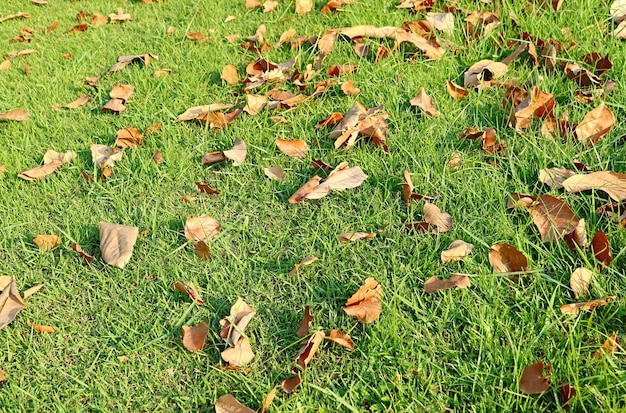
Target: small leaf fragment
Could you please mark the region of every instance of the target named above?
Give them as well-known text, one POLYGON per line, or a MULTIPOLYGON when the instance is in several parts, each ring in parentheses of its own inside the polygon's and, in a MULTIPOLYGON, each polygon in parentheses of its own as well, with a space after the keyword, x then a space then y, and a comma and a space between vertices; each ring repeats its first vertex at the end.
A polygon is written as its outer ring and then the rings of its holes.
POLYGON ((70 244, 70 248, 82 256, 85 261, 89 264, 93 263, 94 257, 86 253, 80 246, 75 243, 71 243, 73 244, 70 244))
POLYGON ((202 298, 199 293, 191 282, 187 284, 181 282, 177 282, 172 285, 172 289, 180 292, 187 295, 194 302, 199 305, 202 305, 204 302, 202 298))
POLYGON ((441 255, 441 259, 443 263, 449 263, 461 260, 472 252, 474 245, 460 240, 454 240, 446 250, 442 251, 441 255))
POLYGON ((560 306, 560 311, 565 314, 570 314, 575 315, 579 314, 580 310, 590 311, 600 306, 604 306, 618 297, 615 296, 609 296, 602 299, 598 299, 586 302, 566 304, 560 306))
POLYGON ((293 269, 289 272, 290 277, 291 276, 295 275, 295 274, 301 266, 304 266, 309 265, 318 260, 318 258, 316 257, 306 257, 302 259, 300 263, 296 264, 295 265, 293 269))
POLYGON ((264 174, 270 179, 278 180, 281 181, 285 179, 286 178, 286 174, 282 167, 280 166, 272 166, 274 167, 270 167, 264 168, 264 174))
POLYGON ((296 331, 296 336, 300 338, 304 337, 308 334, 313 318, 310 311, 310 306, 306 306, 304 311, 304 315, 302 320, 300 322, 300 326, 297 332, 296 331))
POLYGON ((617 336, 617 332, 614 332, 605 340, 600 349, 593 353, 593 357, 600 357, 604 355, 610 355, 617 351, 619 351, 621 347, 620 344, 620 340, 617 336))
POLYGON ((355 346, 354 343, 349 335, 342 332, 338 330, 330 330, 327 336, 325 336, 325 339, 336 343, 350 350, 354 350, 355 346))
POLYGON ((465 276, 458 275, 454 275, 447 279, 441 280, 434 276, 430 278, 425 282, 424 287, 425 292, 429 293, 433 293, 441 290, 445 290, 450 289, 456 287, 462 289, 466 288, 470 286, 470 281, 469 277, 465 276))

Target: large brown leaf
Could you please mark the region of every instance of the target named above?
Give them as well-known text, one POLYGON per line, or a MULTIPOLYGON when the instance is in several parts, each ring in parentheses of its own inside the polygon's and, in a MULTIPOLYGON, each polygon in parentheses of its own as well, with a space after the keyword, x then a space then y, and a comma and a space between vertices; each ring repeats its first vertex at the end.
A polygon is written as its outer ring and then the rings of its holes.
POLYGON ((100 247, 102 256, 105 262, 109 264, 123 269, 129 261, 133 252, 134 246, 138 236, 138 227, 127 226, 123 225, 104 222, 99 222, 100 242, 100 247))
POLYGON ((229 394, 226 394, 217 399, 214 407, 215 413, 255 413, 255 411, 242 404, 233 396, 229 394))
POLYGON ((603 231, 597 231, 593 238, 591 242, 591 250, 595 257, 600 262, 602 267, 610 265, 613 260, 611 255, 610 244, 606 235, 603 231))
POLYGON ((377 320, 382 309, 381 300, 383 295, 382 288, 374 278, 367 278, 364 283, 355 294, 350 297, 343 308, 347 314, 356 318, 360 323, 371 323, 377 320))
POLYGON ((626 199, 626 174, 610 171, 601 171, 599 172, 593 172, 589 174, 581 174, 575 175, 567 179, 563 183, 564 189, 569 192, 578 192, 593 189, 601 190, 607 193, 613 199, 617 201, 622 201, 626 199))
POLYGON ((16 286, 15 282, 12 278, 9 283, 2 290, 0 297, 0 329, 12 322, 21 309, 27 308, 24 303, 16 286))
POLYGON ((304 311, 304 315, 302 320, 300 322, 300 326, 297 332, 296 331, 296 336, 301 338, 304 337, 308 334, 310 326, 313 320, 313 318, 310 311, 310 306, 306 306, 304 311))
MULTIPOLYGON (((518 250, 514 247, 505 243, 499 243, 492 246, 489 251, 489 261, 495 273, 512 273, 525 272, 529 270, 527 258, 518 250)), ((519 276, 517 275, 515 279, 519 276)))
POLYGON ((204 347, 209 330, 208 325, 204 322, 202 322, 197 325, 193 327, 185 326, 187 325, 182 326, 183 334, 182 342, 186 349, 192 352, 197 352, 202 351, 203 347, 204 347))
POLYGON ((543 376, 544 366, 544 362, 540 361, 526 367, 523 372, 519 382, 519 387, 522 392, 529 395, 536 394, 540 394, 548 390, 550 387, 549 379, 550 375, 550 365, 546 366, 547 376, 543 376))
POLYGON ((320 199, 327 195, 333 190, 338 190, 351 189, 360 186, 364 180, 369 177, 363 173, 360 167, 349 167, 345 162, 336 167, 326 179, 322 180, 319 176, 315 176, 295 192, 289 199, 289 203, 297 203, 312 199, 320 199))
POLYGON ((577 228, 579 220, 566 203, 550 195, 544 194, 537 197, 529 195, 525 195, 514 193, 511 198, 507 203, 507 207, 511 208, 516 207, 524 207, 531 215, 535 224, 540 232, 542 241, 549 242, 559 240, 573 233, 577 228))
POLYGON ((281 384, 281 386, 286 393, 289 394, 293 392, 297 386, 301 383, 301 379, 298 373, 297 375, 288 378, 284 380, 281 384))
POLYGON ((123 148, 129 148, 138 147, 142 144, 144 136, 139 130, 133 127, 125 127, 125 128, 118 130, 117 133, 116 145, 123 148))
POLYGON ((611 130, 615 124, 615 117, 609 108, 602 102, 600 105, 588 113, 586 115, 583 119, 575 128, 575 135, 580 142, 587 145, 593 145, 611 130))
POLYGON ((54 162, 60 162, 64 164, 71 162, 77 155, 75 151, 69 150, 64 153, 60 153, 53 150, 48 150, 44 155, 43 161, 45 165, 54 162))
POLYGON ((429 293, 433 293, 437 291, 450 289, 456 287, 461 289, 466 288, 470 286, 470 281, 469 277, 465 276, 458 275, 454 275, 447 279, 441 280, 434 276, 430 278, 425 282, 424 287, 425 292, 429 293))
POLYGON ((221 227, 218 221, 208 215, 205 214, 198 217, 191 217, 186 220, 184 231, 184 234, 187 240, 194 241, 205 241, 213 238, 221 231, 221 227))

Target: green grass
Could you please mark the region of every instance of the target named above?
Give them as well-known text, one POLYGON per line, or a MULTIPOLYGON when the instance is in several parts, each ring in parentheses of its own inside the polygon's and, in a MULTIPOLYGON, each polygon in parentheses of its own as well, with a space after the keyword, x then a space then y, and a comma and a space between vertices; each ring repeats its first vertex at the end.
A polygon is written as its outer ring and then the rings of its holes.
MULTIPOLYGON (((592 149, 573 141, 549 141, 541 137, 538 121, 523 135, 507 127, 501 88, 471 93, 468 99, 454 102, 445 91, 447 78, 462 84, 464 70, 480 59, 500 60, 513 49, 494 49, 495 34, 485 36, 438 61, 410 60, 409 46, 378 63, 357 57, 346 40, 339 41, 323 65, 357 63, 359 72, 345 76, 363 91, 356 97, 343 96, 339 86, 290 112, 266 111, 254 117, 243 114, 230 127, 215 133, 195 123, 170 122, 190 106, 214 103, 245 104, 240 86, 225 86, 218 76, 225 65, 234 63, 240 74, 256 56, 223 39, 231 33, 249 37, 264 22, 270 44, 291 26, 300 34, 321 35, 326 29, 360 24, 395 25, 422 17, 395 8, 395 1, 358 0, 337 14, 321 15, 321 2, 310 15, 296 16, 291 2, 283 2, 272 13, 244 9, 244 2, 168 0, 151 5, 134 2, 50 0, 50 7, 35 6, 24 0, 3 4, 1 16, 24 10, 33 17, 0 23, 0 52, 35 48, 38 53, 15 59, 10 69, 0 73, 0 111, 21 107, 32 115, 27 122, 0 122, 0 164, 7 167, 0 185, 0 274, 14 275, 21 291, 40 282, 45 286, 11 324, 1 331, 0 365, 8 379, 0 385, 1 411, 210 411, 218 396, 230 393, 255 410, 272 387, 289 376, 300 348, 295 333, 305 305, 311 305, 315 327, 349 332, 357 345, 353 352, 325 343, 304 373, 302 385, 290 396, 279 392, 271 411, 292 412, 378 411, 399 412, 563 411, 556 396, 559 381, 569 381, 577 390, 570 412, 626 411, 626 353, 596 359, 590 356, 613 331, 625 340, 626 232, 617 223, 594 215, 595 208, 606 201, 602 193, 566 194, 537 184, 538 170, 549 166, 569 167, 575 157, 594 169, 626 172, 624 134, 626 53, 624 43, 612 38, 607 1, 566 1, 560 11, 525 12, 527 2, 504 1, 499 13, 507 40, 525 30, 538 37, 565 40, 560 28, 569 27, 578 46, 559 55, 570 62, 589 52, 608 53, 615 66, 606 74, 619 85, 605 101, 618 120, 614 129, 592 149), (572 301, 568 278, 575 267, 593 265, 592 256, 571 251, 564 243, 543 244, 528 214, 505 209, 511 192, 554 194, 587 221, 588 232, 606 231, 616 260, 607 270, 595 273, 590 298, 618 295, 611 305, 576 317, 561 314, 558 306, 572 301), (346 112, 356 99, 368 107, 383 104, 389 115, 389 154, 362 141, 349 151, 334 151, 326 130, 316 130, 313 125, 334 111, 346 112), (245 372, 221 370, 219 323, 239 296, 259 311, 247 329, 256 357, 245 372), (309 167, 311 158, 361 167, 369 177, 362 186, 302 205, 288 205, 287 198, 316 172, 309 167), (163 130, 146 138, 142 148, 126 150, 107 182, 86 182, 80 171, 95 172, 88 145, 114 143, 116 130, 129 125, 142 130, 159 122, 163 130), (406 207, 402 199, 402 172, 411 171, 417 193, 441 195, 435 203, 456 220, 450 232, 433 236, 406 232, 403 223, 422 219, 421 203, 406 207), (132 225, 151 232, 139 238, 131 261, 124 270, 107 266, 99 256, 99 221, 132 225), (380 320, 362 326, 342 312, 341 306, 368 276, 378 279, 385 293, 380 320), (487 249, 496 242, 508 242, 527 254, 533 273, 517 283, 492 272, 487 249), (186 217, 212 214, 224 229, 211 246, 212 260, 199 260, 181 233, 186 217), (552 365, 552 390, 541 396, 523 396, 516 384, 525 366, 540 359, 552 365), (16 174, 39 165, 46 149, 75 150, 79 158, 40 182, 23 182, 16 174), (459 140, 458 132, 470 126, 493 127, 508 146, 502 158, 482 154, 479 142, 459 140), (81 34, 67 34, 80 10, 108 15, 121 5, 134 21, 91 28, 81 34), (228 149, 237 137, 248 143, 248 157, 242 166, 199 164, 204 153, 228 149), (180 324, 194 325, 204 320, 212 328, 203 352, 193 355, 182 347, 180 324), (135 94, 120 117, 99 111, 115 83, 134 84, 135 94), (471 275, 471 288, 426 294, 422 283, 432 276, 446 277, 457 272, 471 275), (290 159, 275 149, 275 137, 304 139, 312 148, 304 160, 290 159), (457 238, 477 246, 463 262, 443 266, 439 253, 457 238), (408 105, 422 85, 433 98, 442 117, 427 119, 408 105), (147 67, 134 64, 120 72, 105 75, 118 56, 147 53, 160 56, 147 67), (200 289, 206 305, 196 307, 169 287, 176 281, 193 281, 200 289), (51 252, 40 252, 31 240, 38 234, 59 234, 64 244, 51 252), (193 203, 179 203, 180 196, 195 195, 195 181, 203 181, 221 191, 220 196, 201 196, 193 203), (335 236, 342 232, 383 230, 372 239, 342 245, 335 236), (53 110, 87 92, 94 100, 78 110, 53 110), (266 179, 263 167, 281 165, 289 175, 283 183, 266 179), (74 241, 97 258, 90 267, 67 246, 74 241), (37 30, 30 45, 11 41, 22 26, 37 30), (288 277, 289 270, 304 256, 318 256, 320 260, 288 277), (462 152, 463 166, 455 171, 444 167, 454 151, 462 152), (183 35, 200 30, 213 39, 203 44, 186 40, 183 35), (26 322, 56 326, 54 334, 36 334, 26 322), (83 85, 86 76, 101 76, 98 93, 83 85), (523 26, 515 30, 507 16, 512 10, 523 26), (174 70, 168 77, 152 77, 159 67, 174 70), (57 19, 61 26, 46 36, 42 31, 57 19), (284 115, 290 123, 276 125, 269 116, 284 115), (151 161, 156 149, 166 160, 158 166, 151 161), (170 24, 177 29, 173 36, 165 35, 170 24), (229 14, 238 19, 222 23, 229 14)), ((599 103, 584 105, 572 99, 577 87, 560 72, 548 73, 520 57, 505 77, 531 81, 557 98, 557 115, 568 113, 573 124, 599 103)), ((313 61, 316 52, 308 46, 294 51, 285 46, 267 52, 266 58, 277 63, 297 55, 300 70, 313 61)), ((458 15, 453 42, 463 45, 463 17, 458 15)), ((376 51, 380 40, 365 40, 376 51)))

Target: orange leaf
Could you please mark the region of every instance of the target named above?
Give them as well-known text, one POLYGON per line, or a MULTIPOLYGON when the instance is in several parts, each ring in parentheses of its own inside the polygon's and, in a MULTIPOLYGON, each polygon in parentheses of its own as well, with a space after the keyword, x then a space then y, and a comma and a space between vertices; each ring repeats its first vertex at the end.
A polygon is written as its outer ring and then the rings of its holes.
POLYGON ((620 345, 620 340, 617 336, 616 332, 613 332, 611 336, 606 339, 599 350, 593 353, 593 357, 600 357, 605 354, 611 354, 615 352, 620 350, 621 346, 620 345))
POLYGON ((222 79, 229 85, 236 85, 238 82, 238 77, 237 68, 233 65, 228 65, 223 68, 221 75, 221 79, 222 79))
POLYGON ((45 30, 45 34, 48 34, 54 30, 59 26, 60 22, 59 20, 58 20, 53 23, 45 30))
POLYGON ((266 396, 264 399, 259 413, 263 413, 267 412, 275 397, 277 389, 277 386, 274 386, 266 396))
POLYGON ((210 195, 214 194, 219 196, 220 192, 210 187, 210 186, 200 182, 197 182, 195 183, 199 191, 210 195))
POLYGON ((82 95, 74 101, 65 105, 65 107, 71 109, 75 109, 79 107, 84 105, 90 101, 91 101, 91 97, 88 95, 82 95))
POLYGON ((153 162, 157 164, 159 164, 163 162, 163 158, 162 153, 158 150, 157 149, 154 153, 153 158, 153 162))
POLYGON ((37 245, 40 250, 45 252, 50 251, 57 247, 61 244, 61 240, 58 236, 54 235, 39 235, 32 241, 37 245))
POLYGON ((193 327, 182 325, 183 335, 183 344, 186 349, 191 352, 197 352, 202 351, 209 331, 209 326, 204 322, 202 322, 197 325, 193 327))
POLYGON ((55 328, 50 326, 32 324, 30 321, 27 321, 27 325, 32 328, 39 333, 51 333, 55 332, 55 328))
POLYGON ((41 166, 28 170, 18 174, 18 177, 30 181, 34 181, 43 178, 51 174, 64 164, 61 162, 50 162, 52 163, 45 164, 41 166))
POLYGON ((341 90, 347 95, 356 95, 360 93, 361 89, 354 87, 354 83, 353 79, 345 82, 344 81, 341 85, 341 90))
POLYGON ((469 95, 469 91, 466 89, 460 86, 449 80, 447 80, 447 89, 448 93, 452 98, 456 100, 460 100, 465 98, 469 95))
POLYGON ((318 331, 311 336, 308 341, 306 346, 302 349, 296 361, 299 367, 304 371, 312 359, 317 351, 320 345, 323 341, 325 336, 324 333, 318 331))
POLYGON ((140 133, 138 129, 131 127, 125 127, 125 128, 118 130, 117 133, 116 145, 123 148, 130 148, 142 146, 141 145, 144 137, 142 133, 140 133))
POLYGON ((134 85, 124 84, 115 84, 109 93, 110 99, 119 99, 124 103, 132 97, 134 89, 134 85))
POLYGON ((184 234, 187 240, 194 241, 205 241, 214 237, 221 231, 221 227, 218 221, 208 215, 204 214, 199 217, 191 217, 186 220, 184 231, 184 234))
POLYGON ((350 336, 338 330, 330 330, 328 334, 325 339, 336 343, 351 350, 354 350, 355 346, 350 336))
POLYGON ((295 5, 295 9, 297 14, 300 15, 308 13, 312 10, 313 4, 313 0, 296 0, 295 5))
POLYGON ((565 304, 560 306, 561 313, 574 315, 578 314, 581 309, 583 310, 590 311, 600 306, 604 306, 618 297, 614 296, 609 296, 602 299, 598 299, 586 302, 579 303, 565 304))
POLYGON ((286 379, 282 382, 281 386, 286 393, 289 394, 293 392, 297 386, 301 383, 301 379, 298 373, 294 376, 286 379))
POLYGON ((611 130, 615 124, 615 117, 609 108, 602 102, 598 107, 589 112, 575 128, 575 135, 580 142, 587 145, 593 145, 611 130))
POLYGON ((437 291, 450 289, 456 287, 461 289, 466 288, 470 286, 470 280, 467 276, 455 275, 446 280, 441 280, 434 276, 430 278, 425 282, 424 287, 425 292, 429 293, 433 293, 437 291))
POLYGON ((186 284, 181 282, 177 282, 172 285, 172 289, 181 292, 185 294, 191 298, 193 302, 201 306, 204 302, 199 293, 196 289, 193 283, 186 284))
POLYGON ((410 102, 411 106, 416 106, 420 108, 426 115, 434 117, 439 117, 440 113, 434 106, 432 99, 426 93, 424 87, 421 87, 418 92, 417 96, 413 98, 410 102))
POLYGON ((529 95, 520 103, 516 106, 513 118, 512 117, 511 122, 515 128, 519 130, 529 128, 533 118, 539 118, 543 119, 547 118, 552 119, 554 118, 554 112, 555 101, 553 95, 542 91, 535 87, 533 89, 529 95))
POLYGON ((370 323, 376 321, 378 318, 382 309, 380 300, 382 299, 382 288, 374 278, 367 278, 364 283, 355 294, 354 294, 347 300, 346 305, 343 309, 348 315, 356 317, 359 322, 364 323, 370 323))
POLYGON ((551 367, 547 364, 546 368, 548 375, 543 377, 544 365, 543 361, 538 362, 530 365, 525 368, 520 379, 519 385, 520 391, 529 395, 536 394, 540 394, 546 391, 550 388, 549 380, 551 367))
POLYGON ((69 32, 71 34, 77 33, 81 33, 85 31, 89 28, 89 25, 86 23, 79 23, 71 28, 69 32))

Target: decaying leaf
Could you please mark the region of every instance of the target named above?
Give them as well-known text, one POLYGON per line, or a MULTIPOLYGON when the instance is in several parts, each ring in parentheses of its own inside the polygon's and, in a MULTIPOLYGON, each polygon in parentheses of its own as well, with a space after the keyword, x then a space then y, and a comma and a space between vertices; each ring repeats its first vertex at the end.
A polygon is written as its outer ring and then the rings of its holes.
POLYGON ((252 116, 254 116, 261 112, 266 106, 268 101, 267 97, 259 95, 247 94, 246 96, 247 102, 246 106, 242 110, 252 116))
POLYGON ((276 141, 276 145, 281 152, 289 156, 294 157, 301 158, 306 157, 309 147, 305 141, 301 140, 285 140, 277 137, 276 141))
POLYGON ((7 285, 2 290, 0 294, 0 329, 12 322, 21 309, 27 308, 21 297, 14 280, 12 278, 7 285))
POLYGON ((348 167, 348 163, 344 162, 336 167, 329 175, 326 179, 322 180, 319 176, 315 176, 308 181, 291 196, 288 201, 290 203, 297 203, 312 199, 319 199, 329 194, 333 190, 341 190, 355 188, 359 186, 368 176, 364 174, 360 167, 348 167))
POLYGON ((578 268, 572 272, 570 279, 570 285, 573 291, 575 299, 578 299, 580 295, 587 296, 589 287, 593 274, 589 269, 583 268, 578 268))
POLYGON ((602 299, 598 299, 586 302, 566 304, 560 306, 560 311, 565 314, 577 315, 581 310, 590 311, 597 307, 606 305, 617 298, 616 296, 609 296, 602 299))
POLYGON ((429 293, 433 293, 437 291, 450 289, 456 287, 461 289, 466 288, 470 286, 470 281, 469 277, 465 276, 458 275, 454 275, 447 279, 441 280, 434 276, 430 278, 425 282, 424 287, 425 292, 429 293))
POLYGON ((286 174, 282 167, 280 166, 272 166, 274 167, 270 167, 264 168, 264 173, 268 178, 281 181, 285 179, 286 178, 286 174))
POLYGON ((118 56, 117 62, 109 69, 109 73, 119 71, 123 69, 130 64, 134 62, 143 63, 144 67, 145 66, 149 65, 152 59, 158 60, 158 56, 150 54, 145 54, 141 55, 124 55, 118 56))
POLYGON ((197 325, 192 327, 186 325, 182 326, 183 334, 182 342, 184 346, 188 351, 193 352, 197 352, 202 351, 203 347, 204 347, 209 330, 208 323, 202 322, 197 325))
POLYGON ((626 199, 626 174, 610 171, 600 171, 587 174, 581 174, 575 175, 567 179, 563 183, 563 188, 567 191, 572 193, 594 189, 604 191, 613 199, 617 201, 622 201, 626 199))
POLYGON ((233 165, 238 166, 242 164, 245 160, 247 152, 247 147, 244 141, 240 138, 236 138, 232 148, 229 150, 223 152, 224 156, 229 159, 233 160, 233 165))
POLYGON ((211 195, 219 195, 220 193, 219 191, 212 188, 208 185, 201 182, 195 182, 198 191, 211 195))
POLYGON ((133 252, 134 246, 138 236, 138 227, 127 226, 118 224, 114 224, 101 221, 99 224, 100 240, 100 246, 102 257, 106 263, 123 269, 129 261, 133 252))
POLYGON ((456 100, 460 100, 465 98, 469 95, 469 91, 466 89, 460 86, 449 80, 447 80, 447 89, 448 93, 452 98, 456 100))
POLYGON ((421 109, 426 115, 434 117, 439 117, 440 113, 434 106, 432 99, 426 93, 424 87, 420 87, 418 93, 410 102, 410 106, 415 106, 421 109))
POLYGON ((598 107, 587 113, 583 119, 575 128, 575 137, 582 143, 588 145, 592 145, 596 143, 612 129, 615 124, 615 118, 611 110, 602 102, 598 107))
POLYGON ((291 276, 295 275, 298 270, 301 266, 304 266, 309 265, 318 260, 318 258, 316 257, 306 257, 302 259, 300 263, 295 264, 294 268, 289 272, 290 277, 291 276))
POLYGON ((144 136, 138 129, 131 127, 126 127, 117 131, 116 145, 123 148, 130 148, 137 147, 141 146, 144 136))
MULTIPOLYGON (((489 251, 489 261, 495 273, 521 273, 529 271, 527 258, 518 250, 514 247, 505 243, 499 243, 492 246, 489 251)), ((519 275, 516 275, 515 278, 516 280, 519 275)))
POLYGON ((45 252, 50 251, 57 247, 61 244, 61 240, 58 236, 54 235, 39 235, 32 240, 37 245, 40 250, 45 252))
POLYGON ((544 194, 539 196, 525 195, 514 193, 506 204, 508 208, 523 207, 531 214, 532 218, 540 233, 543 242, 549 242, 563 239, 573 233, 577 228, 579 223, 579 219, 566 203, 550 195, 544 194))
POLYGON ((357 232, 353 232, 349 233, 342 233, 337 235, 337 237, 340 241, 344 243, 352 241, 354 241, 362 239, 369 239, 375 237, 376 235, 375 233, 357 232))
POLYGON ((195 255, 204 260, 209 260, 211 257, 211 255, 209 247, 206 242, 202 241, 199 241, 195 243, 194 247, 195 255))
POLYGON ((301 338, 306 336, 307 334, 308 336, 309 329, 313 320, 313 318, 310 311, 310 306, 306 306, 304 311, 304 315, 302 320, 300 322, 300 326, 297 332, 296 331, 296 336, 301 338))
POLYGON ((14 110, 9 110, 4 112, 0 112, 0 121, 23 121, 28 119, 29 115, 24 109, 12 109, 14 110))
POLYGON ((118 161, 122 158, 123 153, 120 149, 98 144, 91 144, 92 161, 98 168, 111 167, 118 161))
POLYGON ((600 357, 604 355, 610 355, 617 351, 621 350, 620 340, 617 336, 617 332, 613 332, 611 336, 606 339, 599 350, 593 353, 593 357, 600 357))
POLYGON ((543 376, 544 369, 544 363, 541 360, 526 367, 523 372, 519 382, 519 390, 528 395, 536 394, 540 394, 546 391, 550 388, 549 380, 551 367, 547 364, 545 368, 547 371, 547 376, 543 376))
POLYGON ((451 228, 453 224, 453 220, 449 213, 443 212, 435 205, 428 202, 425 202, 423 209, 425 220, 432 228, 433 232, 440 233, 447 232, 451 228))
POLYGON ((593 238, 591 242, 591 250, 595 257, 601 264, 602 267, 610 265, 613 260, 611 253, 610 244, 606 235, 603 231, 597 231, 593 238))
POLYGON ((520 130, 528 128, 531 124, 533 118, 546 119, 546 118, 553 119, 555 102, 553 95, 542 91, 536 87, 533 87, 531 93, 516 106, 510 122, 516 129, 520 130))
POLYGON ((242 337, 244 329, 256 313, 254 309, 243 301, 240 297, 231 308, 230 311, 230 315, 220 321, 221 328, 220 337, 225 340, 228 346, 233 347, 238 342, 240 337, 242 337))
POLYGON ((250 363, 254 359, 255 355, 252 350, 249 340, 245 337, 241 337, 233 347, 229 347, 221 353, 222 359, 227 362, 232 366, 240 367, 250 363))
POLYGON ((470 67, 464 74, 464 88, 472 88, 479 87, 483 89, 487 89, 491 86, 492 82, 497 80, 507 73, 509 67, 505 64, 488 60, 481 60, 470 67))
POLYGON ((86 253, 80 246, 75 243, 71 243, 73 244, 70 244, 70 248, 82 256, 85 261, 89 264, 93 263, 94 257, 86 253))
POLYGON ((50 162, 50 163, 22 172, 17 176, 23 179, 30 181, 34 181, 45 177, 51 174, 56 171, 56 169, 60 168, 63 164, 62 162, 50 162))
POLYGON ((449 263, 461 260, 472 252, 474 245, 460 240, 454 240, 446 250, 442 251, 441 255, 441 259, 443 263, 449 263))
POLYGON ((199 293, 191 282, 187 284, 181 282, 177 282, 172 285, 172 289, 180 292, 187 295, 192 301, 201 306, 204 302, 201 297, 199 293))
POLYGON ((561 168, 550 168, 548 169, 541 169, 539 172, 539 181, 549 186, 554 189, 559 189, 563 188, 563 182, 577 173, 569 169, 561 168))
POLYGON ((282 389, 288 394, 292 393, 295 389, 301 382, 300 374, 296 374, 296 375, 288 378, 284 380, 281 384, 282 389))
POLYGON ((354 343, 349 335, 342 332, 338 330, 330 330, 325 338, 327 340, 331 341, 351 350, 354 350, 355 346, 354 343))
POLYGON ((259 413, 266 413, 271 405, 275 397, 278 387, 274 386, 266 396, 264 399, 259 413))
POLYGON ((355 294, 354 294, 347 300, 346 305, 343 309, 347 314, 356 318, 360 323, 371 323, 377 320, 382 309, 381 301, 383 293, 382 288, 374 278, 367 278, 364 283, 355 294))
POLYGON ((217 399, 214 407, 215 413, 254 413, 255 411, 249 408, 242 404, 233 396, 229 394, 226 394, 217 399))
POLYGON ((187 240, 194 241, 205 241, 214 238, 221 231, 221 227, 218 221, 208 215, 204 214, 198 217, 189 217, 185 223, 184 234, 187 240))
POLYGON ((63 106, 70 109, 75 109, 82 106, 91 101, 91 97, 88 95, 83 95, 78 98, 72 102, 65 105, 63 106))
MULTIPOLYGON (((43 284, 38 284, 28 289, 23 292, 23 299, 27 299, 36 293, 42 288, 43 288, 43 284)), ((0 290, 4 289, 1 286, 0 285, 0 290)))
POLYGON ((221 78, 229 85, 236 85, 238 82, 238 77, 237 68, 233 65, 228 65, 223 68, 221 75, 221 78))
POLYGON ((313 0, 296 0, 295 3, 295 10, 298 15, 300 15, 308 13, 312 10, 313 4, 313 0))
POLYGON ((310 337, 306 345, 300 352, 296 360, 297 365, 304 371, 312 359, 323 341, 325 336, 323 332, 317 331, 310 337))

